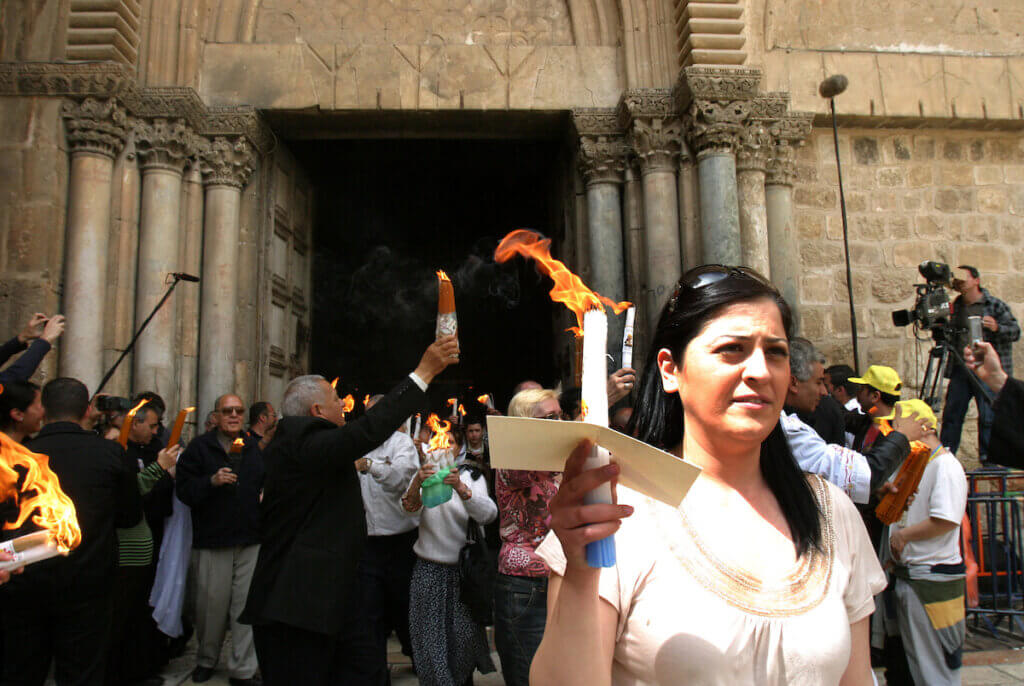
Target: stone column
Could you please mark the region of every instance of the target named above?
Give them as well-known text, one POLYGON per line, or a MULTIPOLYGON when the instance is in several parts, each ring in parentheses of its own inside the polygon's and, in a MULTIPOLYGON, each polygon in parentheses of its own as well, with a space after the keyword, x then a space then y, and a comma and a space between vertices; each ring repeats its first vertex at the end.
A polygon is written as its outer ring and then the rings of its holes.
POLYGON ((680 237, 683 259, 683 272, 702 264, 703 256, 698 179, 694 156, 687 146, 685 146, 679 159, 678 184, 680 227, 680 237))
POLYGON ((696 155, 699 180, 703 254, 705 263, 742 264, 743 257, 736 172, 736 155, 739 135, 750 114, 750 102, 757 93, 761 78, 761 70, 738 67, 718 67, 693 66, 684 68, 674 94, 678 111, 684 112, 690 144, 696 155))
POLYGON ((626 90, 620 103, 620 120, 629 124, 629 139, 633 153, 639 161, 642 178, 646 265, 647 321, 650 327, 656 326, 658 316, 665 302, 674 289, 682 270, 678 197, 676 173, 681 146, 681 123, 673 111, 670 91, 665 89, 626 90))
POLYGON ((80 379, 93 393, 103 374, 104 329, 110 324, 105 309, 114 161, 126 141, 126 114, 114 100, 102 101, 87 97, 82 103, 65 102, 62 108, 70 151, 70 173, 68 185, 63 311, 67 319, 67 327, 60 353, 59 374, 80 379))
POLYGON ((237 332, 238 271, 241 192, 254 170, 255 160, 252 147, 242 138, 230 140, 218 136, 201 150, 200 163, 205 189, 205 215, 203 231, 202 283, 200 305, 199 366, 199 417, 205 418, 219 395, 235 391, 235 347, 237 332))
MULTIPOLYGON (((580 138, 578 159, 586 190, 588 233, 587 243, 590 269, 588 285, 599 294, 618 302, 626 300, 625 255, 620 191, 623 181, 625 147, 613 109, 603 110, 574 110, 574 121, 580 138)), ((618 369, 621 362, 621 343, 625 315, 610 315, 608 323, 607 352, 613 357, 612 368, 618 369)))
MULTIPOLYGON (((176 292, 179 340, 179 399, 182 406, 198 406, 199 308, 201 282, 198 288, 192 284, 179 284, 180 292, 176 292)), ((182 241, 179 262, 181 271, 201 277, 202 265, 204 203, 202 177, 198 164, 191 164, 185 173, 183 182, 182 241)), ((197 413, 189 415, 188 422, 196 422, 197 413)))
POLYGON ((770 271, 765 189, 765 176, 771 144, 770 138, 764 126, 759 122, 751 122, 741 134, 737 162, 737 185, 739 204, 739 222, 741 242, 741 263, 770 278, 770 271))
POLYGON ((800 299, 799 294, 800 259, 797 236, 792 224, 792 194, 795 175, 795 150, 810 134, 812 123, 811 114, 794 114, 778 119, 769 126, 772 142, 767 168, 765 192, 771 279, 793 309, 794 319, 798 320, 800 299))
MULTIPOLYGON (((169 274, 180 270, 178 263, 181 219, 182 179, 185 165, 194 152, 194 135, 182 120, 158 118, 141 124, 137 130, 136 143, 142 175, 142 197, 141 201, 135 313, 136 326, 140 326, 161 299, 168 287, 169 274)), ((179 405, 176 368, 176 302, 173 294, 156 314, 138 340, 134 356, 133 391, 153 391, 162 395, 170 413, 179 405)))

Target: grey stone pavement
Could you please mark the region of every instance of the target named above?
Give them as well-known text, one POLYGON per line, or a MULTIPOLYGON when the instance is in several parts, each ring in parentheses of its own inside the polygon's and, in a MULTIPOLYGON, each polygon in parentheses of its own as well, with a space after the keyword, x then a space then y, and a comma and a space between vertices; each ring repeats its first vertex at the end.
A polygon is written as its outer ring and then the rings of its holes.
MULTIPOLYGON (((975 665, 964 667, 962 673, 964 686, 1005 686, 1024 684, 1024 647, 1017 650, 1002 650, 984 655, 993 655, 992 659, 1008 660, 1008 663, 998 664, 975 665)), ((164 686, 193 686, 189 676, 194 666, 195 643, 194 638, 184 655, 171 662, 162 674, 164 686)), ((393 637, 389 647, 389 657, 393 686, 416 686, 420 682, 413 673, 407 659, 400 652, 400 647, 393 637)), ((499 672, 486 675, 477 672, 474 676, 474 686, 505 686, 501 675, 499 659, 495 651, 492 655, 494 663, 499 666, 499 672)), ((205 683, 209 686, 229 686, 226 672, 218 671, 210 681, 205 683)), ((884 686, 885 682, 880 673, 876 673, 879 685, 884 686)))

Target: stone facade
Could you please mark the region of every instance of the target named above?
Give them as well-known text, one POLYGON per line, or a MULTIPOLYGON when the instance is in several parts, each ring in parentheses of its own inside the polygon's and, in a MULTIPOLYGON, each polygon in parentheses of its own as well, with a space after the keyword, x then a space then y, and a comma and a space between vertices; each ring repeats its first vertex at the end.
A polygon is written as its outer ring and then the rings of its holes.
POLYGON ((820 343, 834 362, 851 360, 837 189, 827 101, 816 95, 822 77, 843 71, 851 85, 838 99, 862 363, 890 362, 912 382, 920 370, 913 339, 890 325, 889 311, 911 304, 916 263, 930 258, 979 266, 990 289, 1017 309, 1024 305, 1024 225, 1024 49, 1014 31, 1024 20, 1017 0, 995 0, 967 9, 952 0, 900 0, 900 12, 884 12, 858 1, 808 2, 649 0, 233 0, 112 0, 98 4, 53 1, 0 4, 0 305, 0 322, 11 331, 33 311, 62 309, 104 323, 100 330, 74 326, 40 373, 45 379, 60 371, 92 379, 116 358, 163 288, 166 271, 203 272, 203 288, 184 283, 154 330, 167 351, 150 336, 113 379, 109 390, 125 394, 141 383, 166 393, 171 404, 209 404, 216 388, 233 387, 245 397, 277 400, 288 378, 306 370, 313 290, 311 225, 316 203, 308 173, 288 150, 288 135, 371 137, 407 128, 422 136, 443 127, 447 135, 505 135, 507 122, 549 121, 560 112, 570 150, 556 190, 566 208, 563 255, 601 291, 638 302, 638 356, 651 318, 684 268, 711 261, 748 264, 769 273, 798 310, 803 334, 820 343), (210 297, 213 289, 229 295, 227 304, 210 297), (100 302, 78 299, 84 288, 100 302))

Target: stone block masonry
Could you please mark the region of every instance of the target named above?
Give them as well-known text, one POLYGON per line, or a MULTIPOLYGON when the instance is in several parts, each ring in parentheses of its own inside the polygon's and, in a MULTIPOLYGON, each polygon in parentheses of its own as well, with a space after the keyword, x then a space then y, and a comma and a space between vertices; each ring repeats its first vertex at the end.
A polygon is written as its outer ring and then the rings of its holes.
MULTIPOLYGON (((951 265, 970 264, 981 270, 983 287, 1009 304, 1019 320, 1024 317, 1024 136, 1020 133, 975 132, 934 129, 904 130, 840 129, 840 144, 849 221, 849 235, 862 367, 875 362, 895 367, 914 393, 921 379, 932 340, 915 341, 910 330, 893 327, 888 312, 912 306, 915 294, 913 284, 922 282, 916 267, 923 260, 938 260, 951 265)), ((852 360, 842 247, 842 228, 831 130, 818 128, 798 153, 793 218, 799 233, 802 273, 800 286, 803 332, 824 350, 829 363, 848 363, 852 360)), ((972 405, 965 428, 961 452, 969 466, 976 457, 976 416, 972 405)), ((1014 345, 1014 371, 1024 373, 1024 341, 1014 345)))

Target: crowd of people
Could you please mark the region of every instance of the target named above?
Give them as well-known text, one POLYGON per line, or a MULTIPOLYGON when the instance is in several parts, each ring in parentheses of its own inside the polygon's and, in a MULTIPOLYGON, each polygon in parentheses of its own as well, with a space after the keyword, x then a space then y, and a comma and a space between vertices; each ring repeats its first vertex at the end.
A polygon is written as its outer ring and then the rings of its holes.
MULTIPOLYGON (((872 667, 884 667, 888 684, 956 684, 964 635, 965 561, 961 544, 967 496, 966 476, 956 453, 967 400, 977 399, 984 458, 1019 467, 1024 384, 1011 378, 1009 347, 1020 331, 1008 308, 981 288, 977 269, 961 266, 954 320, 964 311, 984 317, 984 341, 957 340, 966 362, 951 375, 943 422, 923 402, 910 398, 896 369, 873 364, 861 376, 840 360, 831 366, 811 341, 795 336, 791 308, 769 282, 752 270, 711 265, 685 273, 657 319, 644 368, 619 370, 607 378, 611 426, 703 469, 678 509, 619 486, 615 504, 585 504, 583 495, 618 475, 618 465, 585 470, 586 442, 568 456, 562 473, 493 469, 485 415, 499 412, 486 404, 462 417, 451 405, 450 464, 432 458, 434 429, 410 420, 429 409, 428 387, 459 356, 457 339, 448 335, 429 345, 412 371, 387 393, 366 398, 364 415, 349 422, 337 391, 322 375, 301 376, 289 382, 278 410, 265 400, 250 405, 227 388, 188 445, 168 444, 163 399, 145 390, 110 410, 77 379, 55 378, 40 388, 28 380, 65 325, 62 317, 36 314, 17 337, 0 347, 0 359, 26 351, 0 374, 0 432, 45 456, 76 509, 83 540, 69 555, 0 574, 1 684, 42 684, 51 670, 58 684, 160 684, 158 673, 194 633, 197 653, 190 679, 202 684, 223 668, 233 684, 389 684, 387 644, 393 632, 423 685, 462 686, 495 669, 486 627, 491 626, 505 684, 873 684, 872 667), (917 456, 924 466, 908 505, 892 522, 881 521, 879 504, 900 494, 898 473, 917 456), (587 566, 584 546, 615 533, 618 564, 604 570, 587 566), (970 374, 988 386, 994 398, 955 381, 970 374), (485 574, 474 573, 469 548, 484 554, 485 574)), ((510 416, 572 421, 581 415, 580 393, 527 380, 517 385, 507 409, 510 416)), ((2 505, 8 521, 19 505, 15 497, 2 505)))

